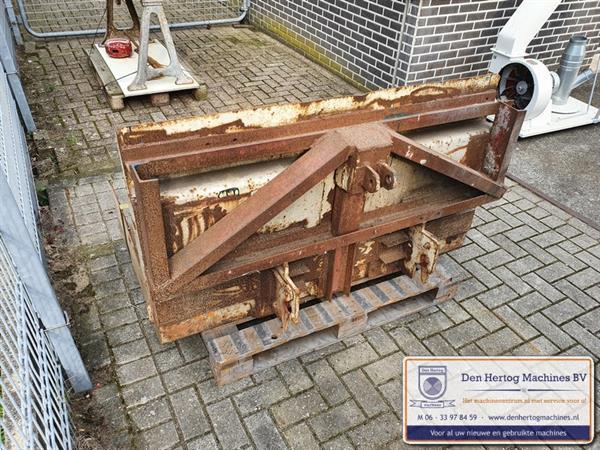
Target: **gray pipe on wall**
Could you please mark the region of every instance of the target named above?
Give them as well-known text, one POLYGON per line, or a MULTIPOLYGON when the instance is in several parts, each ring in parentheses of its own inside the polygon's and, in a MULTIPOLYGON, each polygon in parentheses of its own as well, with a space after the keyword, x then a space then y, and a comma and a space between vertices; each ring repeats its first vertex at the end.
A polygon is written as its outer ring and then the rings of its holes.
POLYGON ((570 94, 575 84, 578 77, 578 73, 585 57, 587 37, 583 36, 572 36, 566 49, 561 58, 558 73, 560 79, 560 83, 558 88, 552 97, 553 104, 558 105, 563 105, 567 103, 570 94))

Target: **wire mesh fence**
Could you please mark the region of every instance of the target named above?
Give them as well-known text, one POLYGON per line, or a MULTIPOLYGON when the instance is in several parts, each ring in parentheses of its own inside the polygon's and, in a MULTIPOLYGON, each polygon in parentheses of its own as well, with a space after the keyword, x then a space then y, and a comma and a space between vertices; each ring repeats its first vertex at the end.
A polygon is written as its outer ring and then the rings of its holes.
POLYGON ((25 288, 20 280, 4 241, 4 237, 0 234, 0 433, 0 448, 13 449, 73 449, 72 430, 61 365, 57 356, 51 346, 25 288))
MULTIPOLYGON (((26 140, 17 108, 15 88, 21 87, 14 58, 13 42, 6 16, 5 3, 0 1, 0 267, 0 449, 71 449, 73 436, 66 393, 65 373, 70 374, 72 387, 78 391, 91 388, 91 384, 69 330, 62 310, 51 287, 43 261, 37 224, 38 207, 26 140)), ((21 100, 26 101, 23 92, 19 90, 21 100)))
MULTIPOLYGON (((26 26, 36 33, 44 34, 55 33, 74 33, 83 31, 96 30, 104 27, 106 0, 17 0, 21 13, 26 21, 26 26)), ((198 23, 210 24, 230 21, 233 23, 242 17, 248 0, 165 0, 164 5, 165 11, 170 24, 174 26, 198 23)), ((115 5, 115 17, 117 26, 122 27, 131 26, 124 0, 119 5, 115 5)), ((136 0, 135 4, 138 11, 141 6, 141 2, 136 0)))

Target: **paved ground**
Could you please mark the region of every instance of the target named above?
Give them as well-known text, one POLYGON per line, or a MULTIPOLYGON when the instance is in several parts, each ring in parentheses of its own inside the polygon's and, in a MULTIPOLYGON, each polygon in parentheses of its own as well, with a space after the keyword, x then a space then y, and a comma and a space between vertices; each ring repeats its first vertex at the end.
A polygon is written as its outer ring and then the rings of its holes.
POLYGON ((444 258, 463 282, 458 298, 424 312, 366 333, 221 389, 215 386, 202 342, 195 336, 170 345, 159 345, 148 321, 145 308, 116 220, 110 183, 123 195, 122 178, 115 170, 114 128, 130 123, 277 102, 304 100, 353 92, 352 88, 265 35, 246 30, 221 29, 179 32, 175 37, 181 50, 210 87, 208 100, 198 103, 185 95, 178 95, 170 107, 152 108, 146 101, 134 101, 120 114, 108 110, 83 56, 88 40, 74 40, 43 43, 21 63, 40 132, 36 138, 38 176, 48 180, 49 212, 46 229, 53 278, 59 294, 71 313, 77 338, 96 387, 90 398, 74 399, 74 414, 82 448, 159 448, 198 449, 247 447, 270 448, 337 448, 368 447, 405 448, 401 440, 401 361, 404 355, 513 355, 589 354, 597 361, 600 351, 600 233, 513 183, 504 199, 477 211, 476 226, 469 234, 465 246, 444 258))
MULTIPOLYGON (((590 125, 588 126, 520 140, 511 164, 510 171, 525 182, 535 187, 585 217, 592 219, 596 224, 600 224, 600 150, 598 144, 600 140, 600 125, 590 125)), ((592 86, 591 82, 575 90, 574 96, 587 103, 592 86)), ((600 83, 597 83, 593 99, 593 105, 600 106, 600 83)))

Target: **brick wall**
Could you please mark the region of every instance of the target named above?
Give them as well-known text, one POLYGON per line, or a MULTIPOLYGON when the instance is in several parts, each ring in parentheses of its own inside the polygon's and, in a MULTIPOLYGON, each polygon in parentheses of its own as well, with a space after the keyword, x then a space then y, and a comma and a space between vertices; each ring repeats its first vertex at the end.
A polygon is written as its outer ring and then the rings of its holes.
MULTIPOLYGON (((250 17, 251 23, 285 41, 313 59, 356 84, 372 88, 424 81, 473 76, 485 72, 499 31, 522 0, 253 0, 250 17), (402 35, 402 46, 397 44, 402 35)), ((588 35, 588 60, 600 45, 600 0, 564 0, 532 42, 528 50, 532 57, 540 59, 552 69, 556 66, 569 37, 575 33, 588 35)))

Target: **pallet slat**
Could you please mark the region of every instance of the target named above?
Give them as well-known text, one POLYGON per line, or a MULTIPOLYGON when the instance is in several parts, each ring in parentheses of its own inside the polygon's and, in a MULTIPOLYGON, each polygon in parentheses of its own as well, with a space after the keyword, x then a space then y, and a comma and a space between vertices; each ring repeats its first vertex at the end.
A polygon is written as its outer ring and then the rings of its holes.
POLYGON ((228 325, 206 332, 202 335, 207 347, 212 369, 218 385, 223 385, 251 375, 256 372, 331 344, 350 336, 414 313, 434 304, 448 299, 455 295, 457 286, 441 263, 425 284, 402 275, 355 291, 348 295, 337 295, 331 302, 323 301, 301 309, 299 324, 290 323, 285 333, 281 334, 281 323, 278 318, 268 319, 240 330, 236 327, 228 325))

